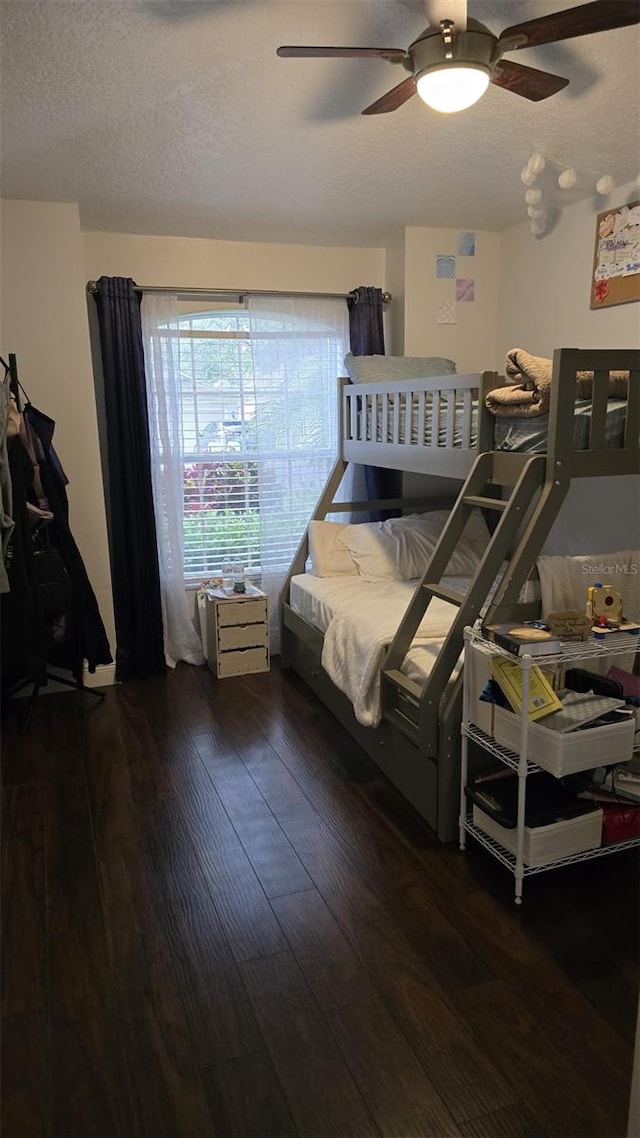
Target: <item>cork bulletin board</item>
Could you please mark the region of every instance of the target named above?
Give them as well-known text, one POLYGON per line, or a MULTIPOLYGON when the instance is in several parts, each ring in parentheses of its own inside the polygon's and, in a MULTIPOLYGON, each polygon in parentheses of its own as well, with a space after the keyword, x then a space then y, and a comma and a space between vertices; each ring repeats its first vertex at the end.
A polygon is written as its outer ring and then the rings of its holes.
POLYGON ((640 300, 640 201, 597 214, 591 289, 590 309, 598 309, 640 300))

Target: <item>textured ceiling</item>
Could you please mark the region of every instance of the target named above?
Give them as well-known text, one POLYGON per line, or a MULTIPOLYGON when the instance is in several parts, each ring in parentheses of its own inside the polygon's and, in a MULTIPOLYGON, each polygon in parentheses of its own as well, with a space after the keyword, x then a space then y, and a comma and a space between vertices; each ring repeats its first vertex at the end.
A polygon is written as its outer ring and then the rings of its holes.
MULTIPOLYGON (((537 105, 493 86, 475 108, 456 116, 438 116, 415 97, 393 114, 361 117, 361 109, 403 78, 405 73, 383 60, 277 59, 279 43, 406 47, 426 25, 423 5, 414 0, 150 0, 1 0, 1 175, 3 197, 80 202, 83 228, 245 240, 379 246, 407 224, 502 229, 526 217, 520 172, 532 149, 540 149, 581 172, 572 198, 589 196, 597 173, 610 172, 620 181, 632 180, 640 168, 640 34, 635 27, 519 52, 517 60, 570 78, 568 89, 537 105)), ((497 33, 509 24, 574 5, 570 0, 469 0, 469 12, 497 33)))

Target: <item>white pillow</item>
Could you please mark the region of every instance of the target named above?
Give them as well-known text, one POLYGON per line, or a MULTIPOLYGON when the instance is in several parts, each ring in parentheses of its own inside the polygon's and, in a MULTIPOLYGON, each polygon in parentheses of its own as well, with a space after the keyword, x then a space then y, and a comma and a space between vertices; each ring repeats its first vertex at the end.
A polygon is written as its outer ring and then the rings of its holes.
MULTIPOLYGON (((369 582, 381 580, 408 580, 422 577, 448 515, 448 511, 433 511, 427 514, 392 519, 382 522, 345 526, 337 539, 339 544, 350 553, 360 575, 369 582)), ((487 527, 479 511, 472 511, 479 516, 471 518, 468 526, 472 540, 463 535, 449 562, 445 576, 473 577, 489 537, 487 527)))
POLYGON ((357 568, 348 550, 344 545, 338 544, 338 538, 342 531, 350 528, 349 523, 339 523, 323 521, 311 521, 308 529, 309 553, 311 564, 311 574, 320 577, 327 577, 341 575, 357 575, 357 568))
POLYGON ((350 353, 345 356, 344 362, 347 373, 352 383, 360 383, 422 378, 436 376, 456 374, 456 364, 453 360, 437 357, 412 357, 376 355, 356 356, 350 353))
MULTIPOLYGON (((489 541, 490 536, 485 518, 480 509, 473 509, 470 515, 463 532, 462 541, 471 547, 478 557, 482 557, 489 541)), ((390 520, 395 524, 411 524, 419 528, 428 535, 432 535, 436 539, 443 528, 451 512, 450 510, 434 510, 422 514, 408 515, 390 520)))

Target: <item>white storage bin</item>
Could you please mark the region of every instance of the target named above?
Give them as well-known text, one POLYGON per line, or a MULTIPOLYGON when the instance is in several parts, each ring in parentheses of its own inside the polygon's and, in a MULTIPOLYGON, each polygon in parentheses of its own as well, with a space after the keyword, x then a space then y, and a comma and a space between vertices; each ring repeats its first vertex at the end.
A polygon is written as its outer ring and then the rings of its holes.
POLYGON ((494 717, 495 704, 482 701, 478 698, 491 678, 490 655, 481 651, 475 650, 466 654, 464 665, 466 676, 466 681, 469 685, 470 699, 470 718, 473 724, 489 735, 493 735, 494 717))
MULTIPOLYGON (((634 740, 634 721, 629 719, 617 724, 610 724, 598 727, 587 727, 577 731, 563 733, 544 727, 543 721, 528 723, 527 748, 527 759, 557 777, 599 766, 628 761, 632 755, 634 740)), ((521 728, 521 717, 506 709, 496 706, 494 713, 494 737, 500 745, 518 754, 520 750, 521 728)))
MULTIPOLYGON (((599 848, 601 843, 603 810, 598 808, 586 814, 541 826, 524 828, 523 860, 525 865, 532 867, 546 865, 561 858, 599 848)), ((473 810, 473 822, 478 828, 498 842, 508 851, 515 856, 517 847, 517 829, 503 827, 475 804, 473 810)))

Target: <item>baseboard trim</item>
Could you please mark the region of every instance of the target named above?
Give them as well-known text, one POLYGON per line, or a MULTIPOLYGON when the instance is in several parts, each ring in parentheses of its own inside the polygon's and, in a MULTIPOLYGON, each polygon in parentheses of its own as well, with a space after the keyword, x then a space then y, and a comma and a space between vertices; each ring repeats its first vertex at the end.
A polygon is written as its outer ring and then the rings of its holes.
POLYGON ((116 684, 115 671, 115 663, 105 665, 98 665, 94 673, 90 673, 85 665, 83 672, 83 683, 88 688, 97 688, 116 684))

